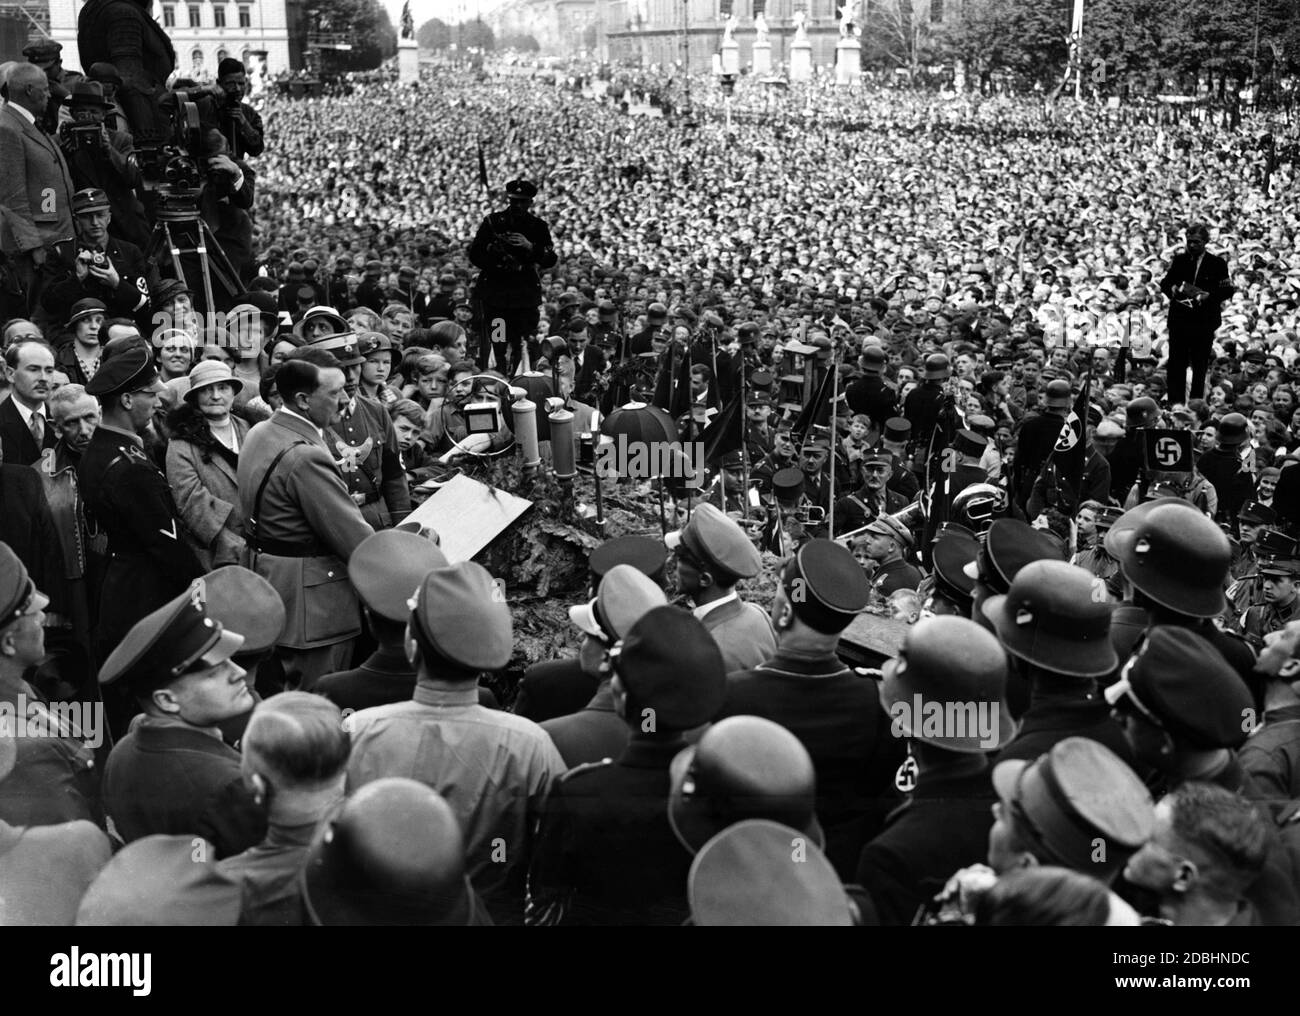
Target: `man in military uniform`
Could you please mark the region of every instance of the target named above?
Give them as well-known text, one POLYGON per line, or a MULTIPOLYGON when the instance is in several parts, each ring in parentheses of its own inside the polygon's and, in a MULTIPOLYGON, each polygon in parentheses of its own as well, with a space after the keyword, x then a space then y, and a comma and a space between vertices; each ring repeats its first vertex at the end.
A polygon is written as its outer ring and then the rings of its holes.
POLYGON ((866 415, 878 429, 883 430, 887 422, 896 415, 897 407, 897 391, 883 378, 888 356, 881 347, 873 344, 864 347, 858 362, 863 374, 861 379, 850 384, 845 391, 845 401, 853 413, 866 415))
POLYGON ((100 610, 94 637, 96 657, 104 659, 138 620, 188 588, 189 582, 203 573, 200 565, 180 531, 179 518, 167 478, 145 453, 142 436, 156 410, 162 386, 149 347, 137 339, 105 358, 85 390, 100 400, 101 417, 77 468, 77 482, 84 498, 87 520, 107 535, 108 562, 99 598, 100 610))
POLYGON ((620 758, 578 767, 556 780, 544 810, 530 871, 527 922, 531 925, 679 925, 689 916, 686 887, 692 856, 674 834, 668 815, 672 761, 686 745, 683 734, 714 717, 725 695, 726 677, 720 650, 700 622, 678 607, 662 606, 647 612, 627 633, 613 662, 612 691, 616 710, 630 730, 630 740, 620 758))
POLYGON ((921 572, 903 556, 910 553, 915 543, 912 533, 900 519, 892 515, 882 514, 873 519, 859 538, 865 546, 866 556, 876 563, 876 569, 870 580, 874 594, 883 601, 899 590, 917 590, 922 580, 921 572))
POLYGON ((335 357, 345 373, 344 392, 349 401, 340 411, 337 421, 327 429, 326 436, 352 500, 360 508, 363 519, 375 530, 388 528, 402 521, 411 509, 409 489, 401 462, 393 423, 387 412, 376 402, 358 394, 365 358, 356 335, 349 332, 318 338, 307 349, 326 350, 335 357))
MULTIPOLYGON (((53 279, 42 295, 42 306, 55 322, 67 321, 74 304, 86 299, 98 300, 104 305, 108 316, 131 317, 143 311, 149 302, 148 270, 142 250, 134 244, 110 235, 112 216, 109 198, 102 189, 84 188, 72 195, 72 211, 76 233, 76 241, 56 246, 57 260, 52 261, 53 279)), ((182 327, 182 322, 169 320, 160 324, 162 328, 182 327)))
POLYGON ((155 835, 194 835, 210 841, 220 858, 237 854, 259 842, 266 831, 266 818, 242 780, 239 754, 220 739, 218 725, 253 708, 254 700, 244 680, 245 672, 232 661, 244 639, 210 617, 198 589, 188 590, 140 620, 106 659, 98 677, 102 686, 122 681, 144 714, 112 749, 104 774, 104 804, 118 834, 127 842, 155 835))
POLYGON ((770 613, 778 635, 778 650, 768 661, 729 675, 726 700, 717 718, 745 715, 764 717, 789 729, 804 745, 816 766, 817 812, 826 833, 828 856, 842 875, 852 872, 863 843, 876 832, 891 802, 893 774, 903 757, 901 740, 890 737, 876 682, 857 677, 835 654, 841 633, 869 600, 869 583, 848 549, 826 540, 813 540, 800 547, 783 569, 770 613))
POLYGON ((694 604, 693 612, 718 643, 728 671, 752 667, 769 658, 776 650, 776 639, 769 619, 760 608, 744 601, 735 589, 740 580, 754 578, 762 568, 761 556, 743 529, 710 502, 697 506, 684 527, 667 535, 664 542, 676 555, 678 592, 690 598, 694 604))
POLYGON ((1259 573, 1262 578, 1262 601, 1249 607, 1242 620, 1242 629, 1252 647, 1259 651, 1263 649, 1266 636, 1282 629, 1292 620, 1300 616, 1300 598, 1297 594, 1296 580, 1300 572, 1300 559, 1275 558, 1259 565, 1259 573))
POLYGON ((468 252, 469 259, 480 271, 475 287, 480 306, 484 333, 492 344, 497 369, 507 377, 512 377, 520 361, 521 342, 532 337, 537 329, 541 291, 538 272, 555 266, 557 260, 548 225, 529 211, 537 192, 536 184, 517 178, 505 186, 509 204, 507 210, 490 213, 480 225, 468 252))
POLYGON ((766 393, 753 392, 746 395, 746 420, 744 440, 751 465, 763 461, 772 450, 774 441, 774 429, 769 422, 771 414, 771 399, 766 393))
POLYGON ((917 500, 920 492, 920 481, 913 457, 908 452, 912 429, 911 424, 906 418, 896 416, 886 420, 880 441, 880 447, 892 456, 892 472, 886 487, 901 495, 908 504, 917 500))
POLYGON ((308 690, 317 677, 342 669, 349 661, 353 640, 360 631, 360 606, 345 569, 354 547, 373 532, 348 492, 325 434, 346 402, 344 371, 326 350, 298 350, 278 371, 275 380, 284 405, 270 419, 250 429, 239 457, 238 483, 250 568, 273 584, 285 604, 288 618, 278 649, 288 685, 308 690), (302 358, 325 358, 325 367, 302 358))
POLYGON ((1046 388, 1043 411, 1024 420, 1017 437, 1015 459, 1011 473, 1010 491, 1016 503, 1024 511, 1043 466, 1053 452, 1071 410, 1072 394, 1070 383, 1061 378, 1049 382, 1046 388))
POLYGON ((925 358, 922 384, 909 393, 903 403, 902 415, 911 423, 911 446, 919 451, 921 456, 928 454, 931 438, 938 423, 942 406, 945 399, 945 385, 952 374, 948 356, 942 353, 934 353, 925 358))
POLYGON ((1254 478, 1243 465, 1240 452, 1249 435, 1249 422, 1241 413, 1229 413, 1218 421, 1215 447, 1201 454, 1196 463, 1196 471, 1213 485, 1218 499, 1217 521, 1230 522, 1235 530, 1240 508, 1254 496, 1254 478))
POLYGON ((772 447, 762 458, 754 458, 751 453, 751 479, 757 482, 760 493, 772 493, 772 479, 776 473, 796 465, 796 449, 788 421, 777 421, 772 431, 772 447))
POLYGON ((882 515, 893 515, 903 510, 908 504, 903 495, 888 487, 894 471, 894 456, 882 449, 866 451, 862 460, 863 483, 859 489, 837 499, 835 512, 836 536, 858 529, 882 515))

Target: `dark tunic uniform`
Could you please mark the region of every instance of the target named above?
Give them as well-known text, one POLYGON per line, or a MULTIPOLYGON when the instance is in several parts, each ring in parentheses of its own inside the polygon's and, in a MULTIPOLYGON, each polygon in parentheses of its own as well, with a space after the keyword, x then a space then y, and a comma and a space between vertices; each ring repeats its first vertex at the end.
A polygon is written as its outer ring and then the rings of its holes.
POLYGON ((101 423, 94 433, 78 466, 77 477, 86 508, 87 520, 107 535, 108 560, 99 601, 101 606, 95 637, 96 655, 103 660, 136 622, 187 589, 191 580, 202 575, 202 568, 182 535, 172 491, 164 475, 145 454, 141 438, 101 423))
POLYGON ((836 500, 835 517, 837 536, 858 529, 872 521, 882 513, 892 515, 907 507, 908 501, 899 493, 886 487, 883 498, 878 497, 864 487, 836 500))
POLYGON ((917 590, 922 580, 922 573, 916 568, 901 558, 880 566, 871 578, 871 586, 879 596, 887 598, 898 590, 917 590))
POLYGON ((757 667, 728 675, 727 697, 718 719, 736 715, 755 715, 774 721, 794 733, 808 751, 815 765, 817 790, 816 811, 826 835, 826 854, 843 878, 852 874, 861 846, 878 831, 886 814, 897 802, 892 778, 904 756, 903 740, 890 736, 890 719, 881 706, 877 682, 857 675, 833 654, 814 654, 779 648, 775 656, 757 667))
POLYGON ((670 788, 669 764, 686 743, 683 739, 655 740, 632 739, 619 759, 574 768, 554 782, 544 812, 529 874, 529 896, 526 923, 533 925, 680 925, 690 917, 686 891, 692 857, 673 832, 666 812, 670 788))
POLYGON ((513 209, 489 213, 480 225, 468 251, 469 260, 481 270, 475 285, 475 296, 481 302, 483 332, 501 356, 508 344, 517 363, 519 356, 519 343, 531 337, 537 326, 541 293, 538 270, 553 267, 557 261, 549 228, 543 220, 527 212, 517 213, 513 209), (504 245, 499 238, 511 233, 521 234, 532 244, 531 250, 526 253, 504 245))
MULTIPOLYGON (((150 335, 154 329, 147 313, 149 295, 148 266, 142 250, 133 244, 110 236, 103 251, 119 274, 120 282, 112 289, 89 274, 80 282, 76 276, 74 262, 79 249, 89 249, 90 245, 75 241, 62 243, 56 247, 57 259, 51 266, 55 281, 51 282, 41 296, 42 307, 58 322, 66 321, 74 304, 83 299, 97 299, 106 306, 105 317, 134 316, 143 334, 150 335)), ((164 326, 171 327, 175 323, 169 322, 164 326)))
POLYGON ((882 926, 910 925, 920 907, 940 892, 949 878, 961 868, 985 861, 988 849, 988 834, 992 821, 991 805, 996 798, 988 770, 971 774, 949 775, 940 770, 923 773, 910 799, 887 816, 885 827, 862 851, 854 880, 870 894, 882 926))
POLYGON ((411 511, 409 489, 397 444, 395 429, 387 413, 378 403, 359 395, 354 398, 352 410, 342 414, 326 435, 330 450, 338 462, 341 475, 354 501, 359 501, 363 518, 377 531, 399 523, 411 511))
POLYGON ((1069 737, 1083 737, 1091 739, 1107 747, 1132 768, 1136 766, 1131 747, 1122 729, 1112 716, 1110 707, 1098 692, 1085 699, 1031 699, 1029 707, 1024 713, 1015 736, 998 754, 997 762, 1013 759, 1032 761, 1047 753, 1059 742, 1069 737))
POLYGON ((525 670, 513 710, 517 714, 538 723, 557 717, 572 714, 584 708, 598 689, 599 679, 584 672, 577 657, 534 664, 525 670))
POLYGON ((883 428, 888 419, 897 415, 897 391, 880 377, 872 375, 864 377, 848 386, 845 392, 845 402, 854 413, 868 416, 878 428, 883 428))
POLYGON ((1244 614, 1242 627, 1247 640, 1257 651, 1264 647, 1264 636, 1284 628, 1288 622, 1300 615, 1300 596, 1296 596, 1286 607, 1271 603, 1263 603, 1252 606, 1244 614))
POLYGON ((1238 514, 1242 507, 1254 494, 1254 478, 1244 469, 1237 448, 1216 448, 1203 453, 1197 461, 1197 470, 1213 485, 1218 496, 1218 508, 1215 521, 1228 522, 1236 532, 1238 514))
POLYGON ((911 439, 911 447, 919 450, 920 455, 924 457, 928 452, 932 434, 937 425, 944 397, 944 390, 941 382, 926 381, 910 392, 904 401, 902 415, 912 424, 911 439))
POLYGON ((574 713, 545 721, 541 726, 551 738, 567 766, 576 766, 621 756, 627 746, 630 736, 630 729, 615 711, 612 689, 609 682, 602 682, 592 700, 582 709, 574 713))
POLYGON ((1263 725, 1255 730, 1238 752, 1238 760, 1261 792, 1276 801, 1290 801, 1300 797, 1300 703, 1264 711, 1263 725))

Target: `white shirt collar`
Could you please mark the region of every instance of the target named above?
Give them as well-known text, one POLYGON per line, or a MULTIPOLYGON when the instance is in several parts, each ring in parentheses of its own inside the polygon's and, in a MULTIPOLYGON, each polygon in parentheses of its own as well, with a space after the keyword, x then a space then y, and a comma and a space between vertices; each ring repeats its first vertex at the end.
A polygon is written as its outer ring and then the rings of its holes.
POLYGON ((730 593, 718 599, 703 605, 695 607, 692 611, 693 615, 699 620, 703 620, 705 616, 717 608, 728 603, 739 599, 737 592, 733 589, 730 593))
POLYGON ((24 107, 15 102, 8 102, 8 106, 34 126, 36 125, 35 116, 24 107))
POLYGON ((280 411, 295 418, 305 423, 314 430, 324 442, 324 433, 323 429, 317 426, 310 420, 286 406, 282 406, 280 411))
POLYGON ((25 425, 30 428, 31 418, 34 412, 39 412, 42 417, 48 420, 44 404, 41 404, 38 408, 34 410, 27 407, 16 397, 11 396, 11 400, 18 411, 25 425))

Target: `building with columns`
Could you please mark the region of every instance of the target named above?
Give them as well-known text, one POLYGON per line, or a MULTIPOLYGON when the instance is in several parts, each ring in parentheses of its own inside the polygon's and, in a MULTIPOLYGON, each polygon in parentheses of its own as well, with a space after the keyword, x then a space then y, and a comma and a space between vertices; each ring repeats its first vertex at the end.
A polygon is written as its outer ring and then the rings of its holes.
MULTIPOLYGON (((204 81, 214 78, 218 62, 227 56, 241 59, 255 78, 262 67, 270 75, 297 68, 300 57, 295 58, 291 44, 290 20, 299 4, 289 0, 154 0, 152 14, 171 39, 176 52, 178 73, 204 81)), ((77 17, 85 0, 48 0, 50 35, 63 44, 63 63, 66 68, 80 70, 76 40, 77 17)))

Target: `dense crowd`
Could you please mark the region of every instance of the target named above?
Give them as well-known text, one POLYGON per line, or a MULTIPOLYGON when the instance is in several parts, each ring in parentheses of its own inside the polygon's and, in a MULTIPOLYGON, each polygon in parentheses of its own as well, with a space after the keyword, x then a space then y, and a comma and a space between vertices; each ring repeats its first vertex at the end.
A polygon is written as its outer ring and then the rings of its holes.
POLYGON ((476 924, 1294 924, 1300 921, 1300 588, 1300 406, 1295 395, 1300 239, 1285 123, 1259 112, 1234 125, 1196 110, 1125 109, 741 80, 728 123, 721 95, 701 78, 688 108, 630 112, 619 89, 591 95, 521 74, 440 69, 414 86, 361 78, 325 98, 243 97, 243 67, 225 64, 205 98, 197 208, 234 274, 208 285, 198 256, 149 242, 166 213, 133 104, 145 78, 98 63, 78 82, 39 50, 5 72, 0 144, 29 155, 1 183, 7 274, 0 441, 0 923, 476 924), (530 662, 516 688, 489 681, 516 656, 509 575, 443 553, 444 535, 405 517, 488 454, 533 449, 507 402, 530 397, 544 470, 582 454, 551 439, 642 414, 686 465, 639 489, 671 500, 675 527, 608 538, 589 553, 589 588, 569 608, 576 657, 530 662), (60 120, 104 130, 103 148, 62 130, 60 120), (178 865, 198 835, 211 847, 201 864, 178 865), (32 196, 47 184, 60 195, 51 215, 32 196))

